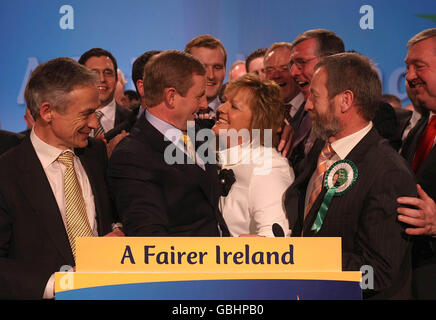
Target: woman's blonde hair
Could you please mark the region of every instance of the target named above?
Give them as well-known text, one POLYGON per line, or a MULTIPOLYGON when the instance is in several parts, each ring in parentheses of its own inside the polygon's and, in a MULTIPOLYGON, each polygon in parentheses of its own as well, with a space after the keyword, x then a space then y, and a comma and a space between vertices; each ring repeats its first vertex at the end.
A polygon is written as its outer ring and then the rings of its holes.
POLYGON ((272 147, 276 147, 280 141, 280 137, 278 131, 283 122, 284 111, 284 107, 279 86, 271 80, 261 80, 257 75, 249 73, 242 76, 234 80, 227 84, 224 95, 228 98, 234 97, 239 90, 246 90, 250 93, 247 101, 252 112, 251 127, 250 129, 260 129, 260 144, 264 146, 265 138, 265 129, 272 129, 272 147))

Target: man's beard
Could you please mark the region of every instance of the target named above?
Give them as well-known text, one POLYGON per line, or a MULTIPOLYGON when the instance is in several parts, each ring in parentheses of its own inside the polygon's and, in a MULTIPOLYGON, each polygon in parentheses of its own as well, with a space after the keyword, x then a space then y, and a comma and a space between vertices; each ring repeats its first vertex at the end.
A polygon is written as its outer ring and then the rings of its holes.
POLYGON ((315 113, 315 117, 312 122, 312 129, 316 137, 326 141, 331 137, 335 136, 342 131, 343 127, 341 122, 339 118, 335 116, 334 111, 334 107, 332 103, 329 103, 329 107, 327 112, 322 115, 315 113))

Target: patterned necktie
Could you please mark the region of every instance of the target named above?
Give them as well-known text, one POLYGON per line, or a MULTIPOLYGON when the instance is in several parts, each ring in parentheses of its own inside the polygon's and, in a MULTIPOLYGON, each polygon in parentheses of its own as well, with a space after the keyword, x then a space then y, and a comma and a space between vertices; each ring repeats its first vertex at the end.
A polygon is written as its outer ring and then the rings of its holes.
POLYGON ((190 138, 187 134, 182 133, 182 134, 181 138, 190 158, 194 160, 195 164, 196 162, 196 154, 195 149, 190 138))
POLYGON ((318 160, 317 168, 315 172, 315 177, 313 183, 313 188, 311 193, 309 199, 304 216, 305 219, 306 217, 321 191, 323 186, 324 178, 325 173, 327 169, 327 161, 335 155, 335 151, 331 147, 330 143, 327 143, 322 150, 318 160))
POLYGON ((86 207, 81 188, 77 179, 74 167, 73 156, 73 152, 65 152, 59 156, 57 160, 64 165, 65 165, 66 169, 64 176, 65 204, 66 216, 67 232, 74 258, 76 257, 76 245, 75 241, 77 237, 92 237, 93 235, 89 223, 86 211, 86 207))
POLYGON ((99 135, 104 135, 105 131, 101 124, 101 119, 103 115, 104 114, 100 111, 96 111, 96 116, 98 120, 98 126, 94 133, 94 137, 97 137, 99 135))
POLYGON ((420 166, 423 161, 427 156, 433 146, 436 135, 436 115, 432 115, 425 131, 420 139, 415 155, 412 165, 414 172, 417 172, 420 166))
POLYGON ((292 104, 288 103, 290 104, 285 104, 285 108, 284 117, 288 123, 289 124, 291 124, 292 117, 291 114, 292 104))

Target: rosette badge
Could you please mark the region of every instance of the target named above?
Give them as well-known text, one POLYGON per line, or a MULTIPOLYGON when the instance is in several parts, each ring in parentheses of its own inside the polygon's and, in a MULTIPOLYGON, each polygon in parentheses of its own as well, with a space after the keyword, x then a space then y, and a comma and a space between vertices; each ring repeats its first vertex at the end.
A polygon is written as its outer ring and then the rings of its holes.
POLYGON ((351 189, 356 180, 358 176, 358 170, 356 166, 352 161, 348 160, 341 160, 336 162, 330 167, 325 176, 325 186, 327 190, 320 208, 317 214, 317 216, 311 230, 316 233, 320 230, 324 220, 329 207, 331 201, 334 196, 340 196, 344 195, 347 191, 351 189))

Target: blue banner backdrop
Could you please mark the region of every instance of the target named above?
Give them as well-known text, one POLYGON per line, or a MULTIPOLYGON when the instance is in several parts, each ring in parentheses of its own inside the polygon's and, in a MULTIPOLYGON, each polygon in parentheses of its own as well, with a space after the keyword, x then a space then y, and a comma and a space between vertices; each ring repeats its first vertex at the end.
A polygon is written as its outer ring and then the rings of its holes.
POLYGON ((300 1, 282 0, 146 0, 126 0, 122 1, 108 0, 68 0, 63 1, 45 0, 32 1, 26 0, 2 1, 0 15, 0 36, 3 49, 0 53, 3 74, 0 80, 0 129, 18 132, 25 129, 24 115, 25 105, 23 95, 25 84, 31 72, 38 64, 59 56, 78 58, 83 52, 94 47, 102 47, 112 52, 117 59, 119 66, 129 81, 125 89, 134 89, 130 76, 132 63, 136 57, 148 50, 183 49, 186 43, 195 36, 208 33, 220 38, 228 53, 227 70, 237 59, 243 59, 258 47, 269 47, 272 43, 283 41, 291 42, 300 32, 315 28, 325 28, 333 31, 343 38, 347 50, 354 50, 371 58, 377 65, 383 81, 383 92, 394 94, 403 99, 403 106, 409 103, 404 86, 406 43, 415 34, 424 29, 436 27, 436 2, 432 0, 409 1, 405 0, 333 0, 329 1, 313 0, 300 1))

